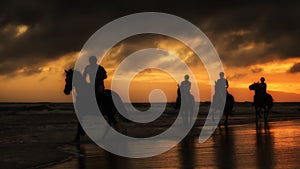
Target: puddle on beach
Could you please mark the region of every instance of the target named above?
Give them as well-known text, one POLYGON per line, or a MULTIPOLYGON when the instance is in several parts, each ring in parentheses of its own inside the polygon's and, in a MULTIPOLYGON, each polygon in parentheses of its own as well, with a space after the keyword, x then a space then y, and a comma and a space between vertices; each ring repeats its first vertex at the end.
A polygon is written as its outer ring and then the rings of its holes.
MULTIPOLYGON (((156 169, 158 168, 169 169, 216 168, 257 168, 261 169, 270 168, 300 168, 300 134, 299 130, 300 120, 294 121, 271 122, 267 125, 261 122, 256 126, 255 124, 237 125, 229 126, 227 129, 223 127, 216 129, 215 133, 204 143, 200 144, 197 137, 188 136, 177 145, 170 150, 162 154, 153 157, 137 159, 120 157, 107 152, 93 144, 83 144, 77 147, 78 154, 77 157, 70 161, 49 167, 46 169, 96 169, 100 168, 117 169, 139 169, 143 168, 156 169)), ((163 144, 168 144, 167 139, 163 144)))

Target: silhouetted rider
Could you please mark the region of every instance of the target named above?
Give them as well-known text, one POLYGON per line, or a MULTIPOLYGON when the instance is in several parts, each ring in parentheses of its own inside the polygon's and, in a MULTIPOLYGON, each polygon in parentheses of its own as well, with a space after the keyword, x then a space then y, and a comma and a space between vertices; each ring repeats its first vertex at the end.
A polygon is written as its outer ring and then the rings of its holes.
POLYGON ((224 72, 221 72, 219 73, 220 79, 218 79, 215 83, 215 88, 217 91, 215 92, 218 92, 218 90, 226 90, 227 92, 228 85, 229 87, 227 79, 224 78, 224 72))
POLYGON ((181 95, 189 95, 190 93, 191 86, 191 82, 189 80, 189 75, 185 75, 184 78, 185 80, 181 82, 180 89, 181 95))
POLYGON ((84 79, 87 80, 87 77, 89 77, 89 79, 88 83, 92 84, 91 83, 91 79, 94 78, 95 78, 95 91, 98 92, 102 93, 103 92, 105 88, 104 83, 104 79, 108 78, 107 77, 107 73, 105 69, 100 65, 97 64, 97 58, 94 56, 90 56, 89 61, 90 64, 85 67, 83 74, 84 79))
POLYGON ((267 85, 265 82, 265 78, 263 77, 260 78, 261 83, 259 84, 261 89, 260 92, 261 90, 261 94, 265 96, 266 95, 266 91, 267 85))

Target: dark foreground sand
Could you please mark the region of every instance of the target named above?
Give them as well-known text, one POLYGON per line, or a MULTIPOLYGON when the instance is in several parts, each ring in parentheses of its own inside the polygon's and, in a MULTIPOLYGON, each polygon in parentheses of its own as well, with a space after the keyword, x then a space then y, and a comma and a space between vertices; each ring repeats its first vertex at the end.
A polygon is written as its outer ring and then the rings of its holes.
MULTIPOLYGON (((230 118, 228 129, 224 127, 216 130, 214 135, 206 142, 202 144, 196 142, 208 109, 208 104, 201 104, 198 119, 194 128, 186 139, 166 153, 154 157, 141 159, 130 159, 116 156, 106 152, 92 143, 86 136, 82 140, 81 145, 77 145, 73 140, 76 132, 76 118, 71 104, 38 103, 40 104, 0 104, 0 147, 1 151, 0 156, 0 169, 21 169, 28 168, 71 169, 78 168, 82 169, 107 168, 300 168, 300 134, 299 130, 300 120, 300 103, 275 103, 268 126, 261 121, 257 127, 254 122, 254 114, 253 108, 250 103, 244 103, 236 104, 233 115, 230 118)), ((156 122, 149 125, 141 126, 137 126, 133 124, 125 124, 132 135, 137 135, 159 131, 163 128, 167 128, 168 126, 176 116, 176 111, 169 105, 163 115, 156 122)), ((144 104, 139 105, 141 109, 145 108, 144 104)))

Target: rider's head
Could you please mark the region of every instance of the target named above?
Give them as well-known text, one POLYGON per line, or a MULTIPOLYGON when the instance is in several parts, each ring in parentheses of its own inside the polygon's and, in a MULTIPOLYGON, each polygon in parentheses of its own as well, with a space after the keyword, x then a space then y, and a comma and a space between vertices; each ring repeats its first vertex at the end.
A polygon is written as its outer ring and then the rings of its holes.
POLYGON ((186 75, 184 76, 185 80, 189 80, 189 75, 186 75))
POLYGON ((262 83, 266 80, 265 79, 264 77, 261 77, 260 80, 262 83))
POLYGON ((224 78, 224 72, 220 72, 219 74, 220 78, 224 78))
POLYGON ((97 63, 97 59, 96 56, 90 56, 89 61, 90 64, 96 64, 97 63))

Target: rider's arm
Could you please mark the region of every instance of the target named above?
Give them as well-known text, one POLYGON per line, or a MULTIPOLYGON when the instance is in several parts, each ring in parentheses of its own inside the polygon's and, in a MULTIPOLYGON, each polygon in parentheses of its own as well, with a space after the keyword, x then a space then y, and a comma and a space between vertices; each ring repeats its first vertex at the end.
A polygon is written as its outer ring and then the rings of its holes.
POLYGON ((89 66, 85 67, 83 74, 83 78, 86 79, 88 71, 87 72, 88 67, 89 66))
POLYGON ((106 79, 107 77, 107 73, 105 69, 103 69, 105 68, 101 66, 103 70, 103 79, 106 79))
POLYGON ((230 87, 229 86, 227 79, 226 80, 226 88, 230 87))

